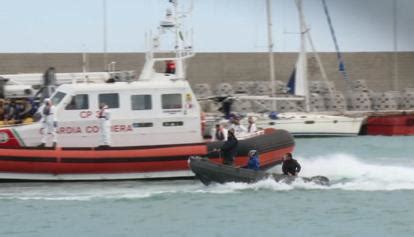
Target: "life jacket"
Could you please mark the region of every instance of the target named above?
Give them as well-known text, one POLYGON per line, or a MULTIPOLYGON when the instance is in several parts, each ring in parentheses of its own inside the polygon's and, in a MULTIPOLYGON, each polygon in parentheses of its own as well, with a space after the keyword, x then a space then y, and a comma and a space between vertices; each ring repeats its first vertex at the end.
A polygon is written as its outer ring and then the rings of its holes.
POLYGON ((166 66, 166 73, 175 73, 176 66, 174 61, 167 61, 166 66))

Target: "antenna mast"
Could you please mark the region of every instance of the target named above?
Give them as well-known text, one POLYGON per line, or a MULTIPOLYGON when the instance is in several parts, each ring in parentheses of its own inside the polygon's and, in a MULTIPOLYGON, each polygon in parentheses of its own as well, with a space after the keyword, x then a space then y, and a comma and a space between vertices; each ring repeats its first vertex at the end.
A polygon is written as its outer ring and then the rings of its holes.
MULTIPOLYGON (((274 61, 273 48, 272 29, 271 7, 271 0, 266 0, 267 19, 268 39, 268 44, 269 60, 270 76, 271 96, 274 97, 276 96, 275 89, 275 76, 274 61)), ((277 107, 276 104, 276 100, 272 100, 272 110, 276 112, 277 107)))
POLYGON ((104 70, 107 70, 108 61, 107 56, 107 5, 106 0, 102 0, 103 12, 103 51, 104 55, 103 58, 104 70))

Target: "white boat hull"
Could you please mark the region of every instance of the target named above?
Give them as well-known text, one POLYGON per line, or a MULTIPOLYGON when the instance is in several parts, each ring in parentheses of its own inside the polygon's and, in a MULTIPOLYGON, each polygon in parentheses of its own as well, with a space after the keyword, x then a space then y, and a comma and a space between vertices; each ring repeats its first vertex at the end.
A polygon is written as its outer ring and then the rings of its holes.
POLYGON ((267 116, 258 117, 257 122, 256 120, 257 127, 265 129, 267 128, 282 129, 289 131, 293 135, 299 137, 313 137, 336 136, 357 136, 359 133, 364 120, 364 117, 358 117, 336 116, 307 113, 282 113, 284 114, 279 114, 277 119, 272 119, 267 116))

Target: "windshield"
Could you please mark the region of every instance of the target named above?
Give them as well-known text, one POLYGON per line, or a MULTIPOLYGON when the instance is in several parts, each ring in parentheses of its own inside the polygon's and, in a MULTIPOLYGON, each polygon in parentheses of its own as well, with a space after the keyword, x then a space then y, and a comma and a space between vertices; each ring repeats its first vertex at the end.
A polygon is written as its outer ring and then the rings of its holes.
POLYGON ((55 93, 53 97, 51 99, 53 105, 57 105, 61 102, 64 97, 65 97, 66 93, 60 92, 56 92, 58 93, 55 93))

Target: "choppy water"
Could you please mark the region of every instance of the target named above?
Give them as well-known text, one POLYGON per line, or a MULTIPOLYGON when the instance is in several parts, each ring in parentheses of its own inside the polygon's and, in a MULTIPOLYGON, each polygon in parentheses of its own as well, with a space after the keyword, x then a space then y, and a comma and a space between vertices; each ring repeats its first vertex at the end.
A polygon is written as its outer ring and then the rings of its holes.
POLYGON ((69 183, 9 183, 0 184, 0 236, 288 236, 414 236, 414 141, 414 137, 355 137, 357 138, 298 139, 295 154, 303 168, 302 176, 324 175, 330 178, 333 184, 329 188, 300 182, 289 185, 276 183, 270 179, 254 184, 240 184, 232 183, 206 187, 194 180, 178 181, 146 182, 131 181, 125 182, 69 183))

